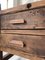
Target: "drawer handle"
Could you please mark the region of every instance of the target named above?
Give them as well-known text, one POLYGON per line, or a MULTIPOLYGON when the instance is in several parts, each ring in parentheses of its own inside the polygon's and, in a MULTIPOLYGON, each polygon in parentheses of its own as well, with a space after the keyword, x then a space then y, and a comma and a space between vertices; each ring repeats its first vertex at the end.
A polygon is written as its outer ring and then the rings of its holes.
POLYGON ((32 6, 31 3, 28 3, 27 6, 28 9, 32 6))
POLYGON ((21 41, 13 40, 8 43, 14 46, 23 48, 24 47, 24 43, 21 41))
POLYGON ((10 22, 8 23, 15 24, 24 24, 25 22, 25 20, 21 19, 17 19, 15 20, 10 20, 10 22))

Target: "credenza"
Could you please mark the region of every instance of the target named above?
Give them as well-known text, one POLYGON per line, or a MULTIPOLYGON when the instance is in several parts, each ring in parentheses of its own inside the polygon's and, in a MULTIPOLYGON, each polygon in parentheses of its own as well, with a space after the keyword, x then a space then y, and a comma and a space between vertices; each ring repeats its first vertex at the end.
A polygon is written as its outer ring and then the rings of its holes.
POLYGON ((11 54, 15 54, 29 59, 34 60, 45 60, 45 1, 38 1, 40 2, 35 2, 26 4, 24 5, 20 5, 16 7, 5 10, 0 10, 0 51, 5 51, 10 53, 11 54))

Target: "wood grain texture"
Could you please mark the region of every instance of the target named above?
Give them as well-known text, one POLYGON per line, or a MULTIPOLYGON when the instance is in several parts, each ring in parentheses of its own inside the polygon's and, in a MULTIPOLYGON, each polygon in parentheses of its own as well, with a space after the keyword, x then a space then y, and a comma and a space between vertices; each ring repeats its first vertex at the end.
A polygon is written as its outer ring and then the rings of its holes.
POLYGON ((25 35, 21 35, 9 34, 1 34, 2 39, 1 40, 1 46, 8 48, 15 49, 21 51, 29 53, 27 54, 32 54, 40 56, 45 56, 45 36, 37 36, 25 35), (24 44, 24 47, 18 47, 14 45, 16 44, 10 44, 11 41, 14 41, 12 40, 16 41, 20 41, 24 42, 25 46, 24 44), (5 44, 4 45, 4 43, 5 43, 5 44))
POLYGON ((45 36, 45 30, 1 30, 1 33, 6 34, 15 34, 26 35, 32 35, 35 36, 33 35, 41 36, 45 36))
MULTIPOLYGON (((21 5, 17 7, 13 8, 12 8, 5 10, 0 11, 0 14, 5 14, 9 13, 18 12, 22 10, 27 10, 28 8, 27 9, 27 4, 23 5, 21 5)), ((35 8, 43 6, 45 6, 45 1, 40 1, 32 3, 31 2, 31 7, 29 9, 35 8)))
MULTIPOLYGON (((43 8, 32 9, 28 11, 25 11, 17 13, 10 14, 2 15, 1 18, 1 29, 45 29, 45 7, 41 7, 43 8), (24 19, 25 20, 25 24, 24 21, 23 22, 24 24, 14 24, 8 23, 14 20, 18 20, 20 19, 24 19)), ((21 20, 20 22, 22 22, 21 20)), ((20 21, 18 21, 18 22, 19 22, 20 21)))
POLYGON ((30 60, 45 60, 45 59, 35 55, 30 55, 27 53, 22 52, 24 51, 18 51, 10 48, 2 47, 1 46, 1 50, 4 51, 14 54, 20 56, 24 57, 30 60))
POLYGON ((13 45, 19 48, 23 48, 24 46, 23 42, 21 41, 16 40, 12 40, 8 43, 10 44, 14 44, 13 45))
POLYGON ((23 5, 13 8, 1 11, 0 12, 0 23, 1 21, 0 25, 1 23, 0 28, 0 33, 1 31, 0 38, 0 51, 4 51, 8 52, 12 54, 14 54, 28 58, 32 60, 45 60, 44 57, 45 59, 45 1, 44 0, 39 2, 38 2, 30 4, 31 3, 24 5, 23 5), (21 24, 15 24, 16 23, 17 23, 17 19, 18 21, 18 23, 21 23, 21 24), (20 21, 19 19, 25 19, 20 21), (13 23, 14 23, 13 25, 12 23, 13 23), (22 23, 24 23, 23 25, 22 23))

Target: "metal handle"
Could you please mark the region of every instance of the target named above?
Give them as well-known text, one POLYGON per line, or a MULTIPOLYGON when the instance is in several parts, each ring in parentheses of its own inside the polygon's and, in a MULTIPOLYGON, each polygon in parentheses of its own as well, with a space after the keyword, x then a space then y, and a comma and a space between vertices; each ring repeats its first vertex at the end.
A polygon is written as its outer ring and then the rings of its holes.
POLYGON ((10 22, 8 23, 15 24, 24 24, 25 22, 25 20, 23 19, 17 19, 15 20, 10 20, 10 22))
POLYGON ((8 43, 11 44, 17 47, 19 47, 23 48, 24 46, 23 42, 21 41, 15 40, 13 40, 8 43))

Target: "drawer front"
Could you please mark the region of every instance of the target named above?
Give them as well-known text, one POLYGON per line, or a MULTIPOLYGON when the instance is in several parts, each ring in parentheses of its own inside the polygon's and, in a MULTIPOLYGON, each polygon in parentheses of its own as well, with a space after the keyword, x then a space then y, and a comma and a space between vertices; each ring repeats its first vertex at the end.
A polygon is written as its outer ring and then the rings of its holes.
POLYGON ((21 51, 23 51, 30 54, 34 54, 42 56, 45 56, 45 36, 38 36, 34 35, 36 36, 32 35, 23 35, 15 34, 17 35, 13 34, 1 34, 2 39, 1 37, 1 43, 3 47, 14 49, 21 51))
POLYGON ((9 14, 11 13, 3 15, 1 17, 1 29, 45 29, 45 7, 43 7, 41 8, 32 9, 25 11, 27 10, 23 11, 22 11, 15 13, 9 14))

